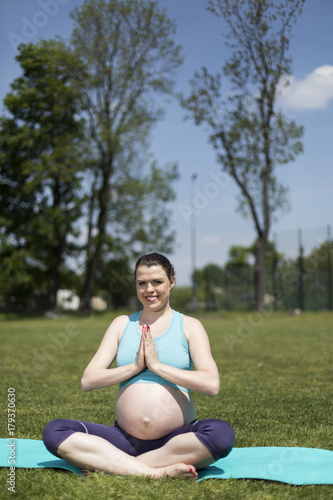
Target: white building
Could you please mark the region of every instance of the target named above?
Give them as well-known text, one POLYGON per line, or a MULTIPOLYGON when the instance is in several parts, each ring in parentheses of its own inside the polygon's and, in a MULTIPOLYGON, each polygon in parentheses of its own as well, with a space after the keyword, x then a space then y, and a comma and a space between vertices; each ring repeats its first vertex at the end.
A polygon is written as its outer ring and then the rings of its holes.
POLYGON ((78 295, 76 294, 75 290, 70 290, 62 289, 57 291, 57 308, 64 310, 69 310, 76 311, 79 309, 80 303, 80 299, 78 295))

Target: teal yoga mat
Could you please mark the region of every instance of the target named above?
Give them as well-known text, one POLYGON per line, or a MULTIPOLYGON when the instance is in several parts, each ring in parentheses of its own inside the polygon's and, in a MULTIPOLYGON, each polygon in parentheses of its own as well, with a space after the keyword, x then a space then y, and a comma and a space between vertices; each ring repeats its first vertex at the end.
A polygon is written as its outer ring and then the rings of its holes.
POLYGON ((252 447, 248 448, 234 448, 227 457, 219 460, 212 465, 204 469, 198 470, 198 481, 205 479, 217 478, 221 479, 234 478, 262 479, 287 483, 295 485, 326 484, 333 484, 333 451, 321 449, 294 447, 252 447))
MULTIPOLYGON (((227 457, 219 460, 212 465, 198 471, 198 481, 206 479, 226 479, 231 478, 260 479, 283 482, 295 485, 326 484, 333 484, 333 451, 312 448, 290 447, 252 447, 247 448, 234 448, 227 457)), ((14 466, 18 468, 59 468, 71 471, 78 475, 82 475, 82 470, 54 456, 47 451, 42 441, 27 439, 0 439, 0 467, 14 466)))
POLYGON ((0 439, 0 467, 6 467, 15 466, 15 468, 57 468, 66 469, 79 475, 83 475, 82 470, 55 456, 46 449, 43 441, 30 439, 0 439))

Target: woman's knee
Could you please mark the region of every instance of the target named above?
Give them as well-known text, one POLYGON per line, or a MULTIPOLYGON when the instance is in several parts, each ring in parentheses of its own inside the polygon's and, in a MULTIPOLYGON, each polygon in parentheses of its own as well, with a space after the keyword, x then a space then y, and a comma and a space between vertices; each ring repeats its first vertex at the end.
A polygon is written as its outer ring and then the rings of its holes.
POLYGON ((217 419, 205 419, 207 420, 198 421, 193 429, 198 438, 203 442, 214 458, 216 460, 227 456, 230 452, 234 444, 235 438, 235 434, 233 428, 227 422, 217 419))
POLYGON ((70 435, 78 430, 75 428, 76 421, 74 421, 63 419, 56 419, 51 421, 46 424, 43 430, 42 436, 45 447, 53 454, 57 457, 57 450, 60 444, 70 435))

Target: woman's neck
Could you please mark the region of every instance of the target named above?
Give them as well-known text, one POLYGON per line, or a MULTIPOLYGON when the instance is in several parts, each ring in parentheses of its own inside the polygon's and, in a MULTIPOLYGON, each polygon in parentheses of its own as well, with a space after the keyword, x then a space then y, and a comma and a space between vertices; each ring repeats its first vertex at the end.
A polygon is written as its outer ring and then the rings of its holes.
POLYGON ((166 319, 167 318, 171 315, 172 315, 172 310, 170 304, 167 305, 167 306, 160 310, 156 311, 152 311, 148 309, 144 308, 142 311, 140 318, 140 323, 145 324, 151 325, 163 317, 166 319))

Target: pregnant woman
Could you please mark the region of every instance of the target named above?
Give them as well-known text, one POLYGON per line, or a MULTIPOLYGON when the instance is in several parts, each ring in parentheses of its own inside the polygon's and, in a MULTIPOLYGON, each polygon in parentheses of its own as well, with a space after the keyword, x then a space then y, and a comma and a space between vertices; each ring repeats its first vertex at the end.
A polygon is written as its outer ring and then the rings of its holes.
POLYGON ((234 442, 234 431, 228 423, 218 419, 196 420, 196 414, 190 391, 195 390, 213 396, 218 394, 220 384, 218 370, 212 355, 207 334, 199 320, 174 312, 169 303, 170 293, 175 283, 174 268, 166 257, 156 252, 141 257, 136 263, 135 276, 137 296, 143 307, 141 311, 130 316, 120 315, 110 324, 96 353, 84 372, 81 383, 83 391, 108 387, 119 383, 119 390, 116 400, 116 421, 114 426, 73 420, 59 419, 50 422, 44 427, 43 438, 45 445, 50 452, 79 467, 114 474, 147 476, 159 478, 165 475, 196 478, 198 470, 229 454, 234 442), (109 368, 116 357, 117 367, 109 368))

